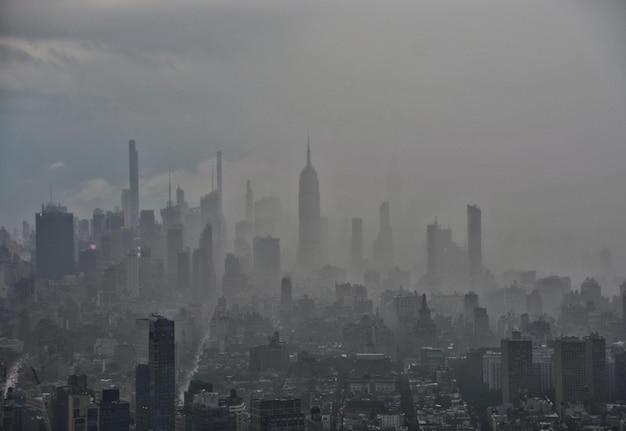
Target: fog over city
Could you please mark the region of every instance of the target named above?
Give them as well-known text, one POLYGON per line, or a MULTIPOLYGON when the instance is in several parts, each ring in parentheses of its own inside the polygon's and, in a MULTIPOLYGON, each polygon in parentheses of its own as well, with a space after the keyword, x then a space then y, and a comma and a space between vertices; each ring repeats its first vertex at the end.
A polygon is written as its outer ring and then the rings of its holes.
POLYGON ((282 431, 420 431, 444 429, 574 429, 593 425, 615 430, 626 421, 626 30, 625 0, 130 0, 0 0, 0 376, 0 430, 267 431, 281 409, 282 431), (67 414, 70 395, 80 407, 67 414), (150 393, 156 371, 161 388, 150 393))
POLYGON ((425 227, 435 216, 461 234, 464 203, 477 202, 486 210, 485 253, 495 265, 543 265, 545 271, 575 268, 584 252, 610 246, 623 260, 624 224, 623 171, 626 104, 623 2, 463 1, 375 2, 213 1, 209 2, 3 1, 0 20, 2 72, 0 79, 0 166, 2 202, 1 219, 11 229, 33 212, 34 202, 47 201, 51 184, 55 200, 71 206, 76 214, 88 215, 94 206, 118 206, 120 189, 127 186, 124 142, 133 137, 143 149, 140 170, 142 203, 153 209, 167 200, 167 170, 173 171, 173 184, 183 186, 191 202, 210 188, 210 161, 216 150, 222 150, 226 161, 224 198, 227 215, 241 210, 246 178, 252 180, 258 192, 280 196, 286 210, 295 214, 295 184, 309 129, 322 195, 322 212, 335 222, 361 214, 375 228, 378 202, 390 199, 397 231, 406 232, 398 245, 408 252, 421 252, 425 227))

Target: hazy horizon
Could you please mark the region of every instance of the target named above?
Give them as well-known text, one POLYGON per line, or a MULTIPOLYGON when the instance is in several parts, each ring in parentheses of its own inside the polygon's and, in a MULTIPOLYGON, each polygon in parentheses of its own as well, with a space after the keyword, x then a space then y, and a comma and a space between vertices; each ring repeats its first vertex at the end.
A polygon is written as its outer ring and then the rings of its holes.
POLYGON ((256 196, 279 196, 287 216, 296 217, 298 174, 304 165, 307 129, 320 182, 322 214, 330 216, 332 230, 351 217, 364 217, 367 252, 378 229, 378 207, 382 201, 390 201, 397 260, 404 265, 422 259, 426 225, 435 219, 452 229, 456 244, 465 245, 465 204, 477 204, 483 210, 484 265, 497 271, 511 267, 563 273, 577 270, 584 252, 597 256, 603 246, 613 249, 616 270, 626 258, 626 200, 624 195, 626 148, 626 56, 624 52, 626 3, 617 0, 560 2, 483 0, 475 2, 425 0, 416 2, 251 1, 170 2, 68 1, 50 2, 9 0, 0 5, 0 147, 0 221, 11 233, 24 219, 34 225, 34 216, 53 188, 53 199, 84 219, 97 207, 109 209, 120 205, 121 189, 128 186, 128 139, 137 140, 141 209, 161 209, 167 201, 168 170, 172 171, 172 185, 184 187, 189 205, 198 206, 200 196, 210 191, 212 159, 218 149, 224 153, 225 208, 230 230, 244 215, 245 180, 250 178, 256 196))

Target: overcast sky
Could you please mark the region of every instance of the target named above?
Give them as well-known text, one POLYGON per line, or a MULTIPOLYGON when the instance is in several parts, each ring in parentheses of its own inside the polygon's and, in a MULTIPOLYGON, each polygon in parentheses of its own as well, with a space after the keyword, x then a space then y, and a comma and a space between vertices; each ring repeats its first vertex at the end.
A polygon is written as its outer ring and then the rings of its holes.
POLYGON ((400 250, 422 250, 425 227, 435 216, 452 227, 456 242, 465 244, 465 203, 476 203, 483 209, 486 263, 515 267, 572 268, 585 250, 593 254, 606 245, 615 249, 617 268, 624 263, 626 231, 626 2, 619 0, 416 0, 412 1, 240 0, 167 1, 155 0, 1 0, 0 15, 0 223, 12 230, 23 218, 30 221, 53 187, 53 198, 84 218, 97 206, 108 210, 119 204, 121 189, 128 186, 127 140, 135 138, 139 152, 142 208, 160 208, 167 199, 167 170, 172 170, 173 185, 182 185, 192 206, 210 189, 212 159, 219 148, 225 156, 226 209, 234 220, 242 217, 246 178, 252 180, 256 196, 279 195, 287 213, 295 214, 299 171, 304 165, 307 128, 310 132, 314 164, 321 179, 322 211, 336 221, 355 216, 364 216, 371 240, 376 232, 378 204, 389 198, 400 250))

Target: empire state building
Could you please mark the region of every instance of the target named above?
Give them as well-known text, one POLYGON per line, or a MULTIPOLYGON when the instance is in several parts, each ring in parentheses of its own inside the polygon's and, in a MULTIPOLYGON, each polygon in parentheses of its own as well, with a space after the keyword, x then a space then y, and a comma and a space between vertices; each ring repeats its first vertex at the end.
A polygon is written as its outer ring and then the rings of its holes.
POLYGON ((303 270, 309 270, 317 268, 321 265, 320 217, 320 198, 318 176, 311 162, 310 146, 307 141, 307 160, 305 168, 301 172, 299 183, 299 244, 298 259, 299 267, 303 270))

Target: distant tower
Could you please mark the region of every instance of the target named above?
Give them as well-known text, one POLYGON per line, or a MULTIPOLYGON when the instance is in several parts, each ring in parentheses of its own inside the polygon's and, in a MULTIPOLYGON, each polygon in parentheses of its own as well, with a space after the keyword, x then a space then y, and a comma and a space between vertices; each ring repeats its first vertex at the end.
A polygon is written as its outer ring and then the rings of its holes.
POLYGON ((352 218, 351 226, 352 230, 350 257, 351 268, 354 270, 359 270, 362 268, 363 258, 363 222, 362 218, 352 218))
POLYGON ((428 276, 432 278, 437 278, 439 275, 439 271, 440 261, 439 263, 440 251, 439 226, 436 218, 434 222, 435 223, 427 225, 427 260, 428 276))
POLYGON ((176 377, 175 356, 175 326, 174 321, 155 315, 145 319, 137 319, 136 324, 136 431, 163 430, 175 430, 175 381, 176 377))
POLYGON ((129 169, 130 191, 130 226, 133 228, 137 228, 139 217, 139 202, 138 179, 138 154, 136 147, 135 140, 129 140, 129 169))
POLYGON ((254 207, 253 192, 251 186, 251 181, 247 179, 246 186, 246 197, 245 201, 246 221, 252 224, 254 221, 254 207))
POLYGON ((393 264, 393 249, 392 230, 390 222, 390 216, 389 205, 387 202, 383 202, 380 207, 380 222, 379 233, 374 243, 373 250, 374 255, 373 257, 374 263, 380 270, 388 270, 393 264))
POLYGON ((302 269, 307 270, 319 267, 321 263, 321 245, 320 240, 321 236, 320 221, 321 217, 319 184, 317 174, 311 162, 310 144, 307 141, 307 156, 306 165, 301 173, 299 183, 299 250, 298 257, 299 265, 302 269))
POLYGON ((470 286, 473 288, 478 288, 483 270, 482 265, 482 232, 481 211, 479 207, 475 205, 467 205, 467 237, 468 256, 470 280, 470 286))

